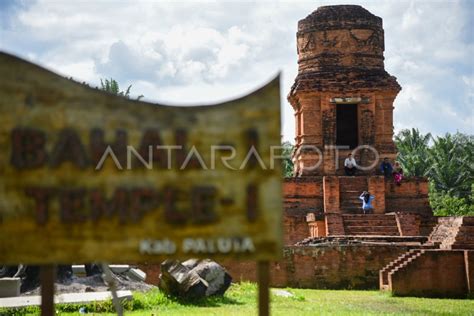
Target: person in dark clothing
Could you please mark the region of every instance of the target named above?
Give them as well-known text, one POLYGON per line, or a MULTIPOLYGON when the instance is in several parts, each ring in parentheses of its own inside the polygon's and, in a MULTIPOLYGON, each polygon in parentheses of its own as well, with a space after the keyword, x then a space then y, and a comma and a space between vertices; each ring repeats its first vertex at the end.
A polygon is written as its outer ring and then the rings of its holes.
POLYGON ((388 178, 392 176, 393 169, 391 164, 388 158, 386 156, 380 166, 381 173, 382 172, 386 178, 388 178))

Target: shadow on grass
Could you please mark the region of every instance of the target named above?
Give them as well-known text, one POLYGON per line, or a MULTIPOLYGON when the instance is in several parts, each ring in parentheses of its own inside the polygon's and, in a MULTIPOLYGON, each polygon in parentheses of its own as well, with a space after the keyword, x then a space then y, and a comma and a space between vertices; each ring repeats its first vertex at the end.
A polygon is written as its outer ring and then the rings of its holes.
POLYGON ((245 303, 229 297, 223 296, 216 296, 208 297, 197 299, 185 299, 177 297, 171 296, 166 296, 169 300, 184 306, 210 307, 218 307, 224 305, 244 305, 245 303))

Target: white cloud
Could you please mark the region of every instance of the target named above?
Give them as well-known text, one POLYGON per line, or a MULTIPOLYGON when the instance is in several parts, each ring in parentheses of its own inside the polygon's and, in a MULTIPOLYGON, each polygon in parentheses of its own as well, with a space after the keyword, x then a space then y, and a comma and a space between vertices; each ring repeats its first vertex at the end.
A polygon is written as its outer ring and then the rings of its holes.
MULTIPOLYGON (((298 20, 304 18, 320 5, 331 4, 324 1, 308 2, 189 2, 122 1, 115 4, 104 1, 67 2, 38 0, 9 11, 8 25, 0 24, 0 48, 37 62, 68 76, 97 85, 100 78, 113 77, 125 87, 133 83, 132 93, 145 95, 148 100, 174 104, 187 103, 209 103, 243 95, 265 82, 279 70, 283 71, 282 87, 283 131, 285 139, 292 140, 294 136, 294 120, 292 108, 286 101, 286 96, 297 72, 296 47, 295 34, 298 20)), ((472 5, 466 1, 435 2, 425 1, 356 1, 384 20, 387 70, 397 77, 403 88, 395 103, 395 129, 416 127, 439 134, 458 130, 473 133, 473 69, 474 41, 472 33, 472 5)))

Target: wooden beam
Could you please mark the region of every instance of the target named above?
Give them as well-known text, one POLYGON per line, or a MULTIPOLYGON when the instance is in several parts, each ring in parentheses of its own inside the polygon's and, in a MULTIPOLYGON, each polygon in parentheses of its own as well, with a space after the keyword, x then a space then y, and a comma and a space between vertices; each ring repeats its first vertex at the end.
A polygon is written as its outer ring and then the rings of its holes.
POLYGON ((54 299, 54 285, 56 277, 56 269, 55 265, 44 265, 40 267, 41 296, 41 316, 55 316, 54 299))
POLYGON ((269 261, 258 261, 257 266, 258 266, 257 270, 258 276, 258 300, 259 316, 269 316, 270 312, 269 291, 270 278, 270 274, 269 267, 270 269, 269 261))

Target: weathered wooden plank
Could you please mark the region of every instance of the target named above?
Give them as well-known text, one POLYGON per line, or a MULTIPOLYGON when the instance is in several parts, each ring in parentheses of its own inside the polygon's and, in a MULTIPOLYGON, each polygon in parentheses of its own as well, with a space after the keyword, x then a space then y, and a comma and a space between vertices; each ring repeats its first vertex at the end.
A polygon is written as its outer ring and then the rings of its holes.
POLYGON ((160 261, 164 258, 200 257, 269 260, 279 258, 282 241, 281 172, 279 159, 271 166, 272 146, 280 145, 280 114, 279 77, 247 96, 217 105, 188 107, 168 106, 136 101, 114 96, 67 79, 11 55, 0 52, 0 263, 43 263, 160 261))

